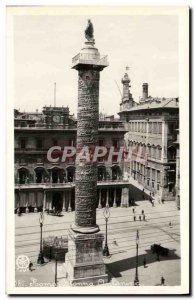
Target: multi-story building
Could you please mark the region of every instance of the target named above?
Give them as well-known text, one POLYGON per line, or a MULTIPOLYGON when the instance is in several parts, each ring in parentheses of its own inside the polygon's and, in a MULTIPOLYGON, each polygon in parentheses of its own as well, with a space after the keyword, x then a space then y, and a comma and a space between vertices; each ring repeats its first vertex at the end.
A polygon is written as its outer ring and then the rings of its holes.
MULTIPOLYGON (((15 208, 25 212, 34 211, 45 209, 61 211, 69 211, 74 210, 75 200, 74 196, 75 184, 75 155, 63 161, 60 156, 66 146, 76 146, 76 133, 77 123, 74 115, 70 115, 68 107, 43 107, 42 112, 26 113, 22 113, 17 110, 14 111, 15 118, 14 122, 15 140, 15 208), (48 150, 55 146, 59 146, 59 151, 53 153, 55 157, 52 161, 48 160, 48 150)), ((112 162, 108 162, 108 156, 106 155, 98 159, 98 184, 97 207, 101 208, 106 205, 113 206, 128 206, 129 202, 129 185, 128 181, 123 179, 123 162, 117 162, 117 156, 113 156, 112 162)), ((112 116, 108 118, 100 118, 99 125, 99 146, 104 146, 109 150, 112 146, 116 152, 124 143, 124 135, 126 132, 122 121, 114 119, 112 116)))
POLYGON ((176 194, 176 205, 179 210, 180 208, 180 143, 179 128, 177 131, 177 139, 175 143, 176 147, 176 182, 175 186, 176 194))
POLYGON ((131 183, 136 184, 141 188, 148 191, 159 200, 161 199, 168 200, 174 199, 176 179, 176 149, 174 143, 176 139, 176 129, 179 128, 179 102, 178 98, 155 98, 148 95, 148 83, 143 83, 142 97, 138 104, 134 101, 129 90, 129 85, 130 81, 127 72, 122 80, 123 86, 123 97, 120 106, 120 120, 125 123, 125 127, 128 132, 125 136, 126 146, 131 153, 132 153, 130 162, 126 163, 125 170, 125 176, 128 177, 131 183))

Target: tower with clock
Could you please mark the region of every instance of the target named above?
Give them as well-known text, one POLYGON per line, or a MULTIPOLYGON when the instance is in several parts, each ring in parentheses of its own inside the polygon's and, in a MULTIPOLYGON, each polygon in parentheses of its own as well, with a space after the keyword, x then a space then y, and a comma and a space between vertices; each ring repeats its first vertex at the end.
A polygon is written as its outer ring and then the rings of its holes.
POLYGON ((53 128, 58 127, 65 128, 67 125, 68 127, 69 119, 69 108, 67 107, 58 107, 46 106, 43 108, 44 120, 45 126, 48 128, 53 128))

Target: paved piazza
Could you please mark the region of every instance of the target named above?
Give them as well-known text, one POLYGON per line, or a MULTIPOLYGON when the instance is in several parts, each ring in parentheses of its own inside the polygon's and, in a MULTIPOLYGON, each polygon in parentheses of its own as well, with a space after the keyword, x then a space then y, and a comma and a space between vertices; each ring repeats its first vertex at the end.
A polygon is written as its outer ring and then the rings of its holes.
MULTIPOLYGON (((174 202, 166 202, 163 204, 156 203, 153 208, 150 201, 136 201, 134 206, 127 208, 110 208, 110 218, 108 224, 108 244, 111 256, 110 258, 104 258, 110 278, 110 283, 117 285, 133 285, 135 273, 136 245, 136 230, 139 229, 139 265, 138 272, 140 285, 160 285, 161 276, 165 277, 165 285, 180 285, 180 214, 176 207, 174 202), (160 261, 157 261, 156 255, 151 253, 150 246, 154 243, 158 243, 170 250, 169 257, 164 257, 160 256, 160 261), (146 221, 140 221, 138 220, 142 210, 144 210, 146 217, 146 221), (136 212, 137 221, 133 221, 133 210, 136 206, 136 212), (144 257, 146 260, 146 268, 144 268, 143 263, 144 257)), ((39 219, 39 213, 34 213, 29 215, 23 214, 21 217, 15 216, 16 228, 16 258, 20 255, 27 255, 33 263, 34 271, 19 272, 16 267, 16 286, 54 285, 54 262, 49 262, 45 259, 46 263, 41 266, 36 264, 39 251, 40 234, 39 219)), ((65 212, 62 217, 58 217, 45 214, 43 230, 43 238, 50 236, 67 236, 67 230, 74 219, 74 212, 65 212)), ((103 209, 97 209, 97 223, 102 231, 105 232, 105 221, 103 215, 103 209)), ((58 283, 63 282, 64 270, 62 264, 58 264, 58 283)))

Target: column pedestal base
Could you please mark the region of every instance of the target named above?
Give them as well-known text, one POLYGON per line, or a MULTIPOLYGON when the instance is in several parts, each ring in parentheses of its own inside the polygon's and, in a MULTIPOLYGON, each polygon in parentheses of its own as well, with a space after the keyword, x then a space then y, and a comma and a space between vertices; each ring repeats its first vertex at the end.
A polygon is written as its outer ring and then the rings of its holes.
POLYGON ((108 282, 108 276, 106 273, 106 269, 105 265, 103 261, 102 246, 104 236, 101 232, 90 234, 75 233, 71 228, 68 233, 68 252, 65 257, 65 261, 64 268, 65 266, 66 277, 70 285, 77 285, 81 286, 92 285, 96 285, 103 284, 108 282))

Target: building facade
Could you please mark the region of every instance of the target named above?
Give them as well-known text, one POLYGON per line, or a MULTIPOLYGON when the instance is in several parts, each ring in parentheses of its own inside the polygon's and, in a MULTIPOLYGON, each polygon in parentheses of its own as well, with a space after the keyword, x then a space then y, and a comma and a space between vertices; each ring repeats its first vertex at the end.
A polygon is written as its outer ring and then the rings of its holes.
MULTIPOLYGON (((44 210, 69 211, 74 210, 75 206, 75 156, 69 157, 64 161, 61 159, 64 147, 76 146, 76 134, 77 122, 73 115, 70 115, 68 107, 50 107, 43 107, 42 112, 26 113, 22 113, 17 110, 14 111, 15 155, 15 210, 19 209, 24 212, 38 211, 43 208, 44 210), (48 150, 52 147, 59 147, 60 150, 54 153, 53 161, 48 160, 48 150)), ((101 208, 107 205, 116 207, 129 205, 129 182, 123 178, 124 168, 123 162, 117 162, 117 156, 113 156, 112 162, 109 162, 106 154, 105 156, 98 159, 98 182, 97 207, 101 208)), ((117 119, 112 118, 100 118, 99 123, 98 138, 99 146, 104 146, 109 150, 112 146, 116 151, 124 145, 124 136, 126 132, 123 122, 117 119)))
POLYGON ((148 83, 143 83, 142 97, 138 104, 133 101, 131 93, 126 90, 129 88, 126 82, 130 82, 127 72, 122 80, 123 86, 123 97, 120 106, 120 120, 124 122, 126 130, 129 131, 125 135, 126 148, 131 161, 125 164, 125 175, 130 181, 134 185, 138 184, 140 189, 148 190, 152 196, 159 200, 175 200, 176 170, 176 148, 174 144, 177 136, 176 129, 179 128, 179 103, 178 98, 154 98, 148 95, 148 83))
POLYGON ((176 182, 175 186, 176 194, 176 205, 179 210, 180 208, 180 141, 179 128, 177 131, 177 139, 175 143, 176 147, 176 182))

